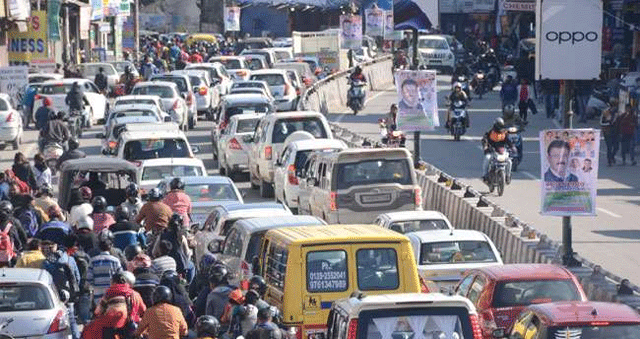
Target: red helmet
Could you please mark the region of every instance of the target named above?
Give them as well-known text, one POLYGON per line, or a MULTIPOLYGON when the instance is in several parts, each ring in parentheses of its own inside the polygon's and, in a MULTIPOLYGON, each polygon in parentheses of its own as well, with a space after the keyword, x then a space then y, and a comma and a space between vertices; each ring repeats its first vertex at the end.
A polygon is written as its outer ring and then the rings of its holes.
POLYGON ((48 107, 52 105, 52 101, 49 97, 45 97, 43 100, 43 102, 44 106, 48 107))

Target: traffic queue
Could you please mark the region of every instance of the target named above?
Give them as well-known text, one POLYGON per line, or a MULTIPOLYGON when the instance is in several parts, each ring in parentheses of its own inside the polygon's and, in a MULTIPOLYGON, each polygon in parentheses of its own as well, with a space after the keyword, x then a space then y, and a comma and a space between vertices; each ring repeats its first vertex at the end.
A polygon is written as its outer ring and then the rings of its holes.
MULTIPOLYGON (((301 93, 313 83, 308 60, 281 62, 274 50, 249 45, 234 56, 212 56, 206 61, 188 57, 182 69, 157 72, 141 67, 142 80, 130 81, 135 65, 127 65, 113 87, 124 86, 123 94, 110 101, 95 81, 75 78, 34 82, 34 106, 55 114, 34 114, 34 122, 43 128, 43 147, 34 167, 18 152, 14 165, 0 176, 0 260, 4 265, 0 279, 0 333, 11 337, 78 338, 195 338, 254 339, 543 338, 640 338, 640 315, 627 306, 588 301, 579 279, 566 268, 549 264, 506 264, 490 237, 465 225, 453 225, 442 212, 422 210, 423 191, 416 178, 410 153, 404 148, 351 148, 335 137, 324 114, 297 110, 301 93), (195 128, 201 118, 214 121, 210 139, 220 175, 210 175, 184 131, 195 128), (95 123, 103 124, 101 156, 87 156, 78 150, 80 132, 95 123), (247 203, 235 183, 248 171, 250 186, 275 202, 247 203), (47 140, 52 125, 63 130, 72 115, 83 117, 75 135, 69 128, 60 140, 47 140), (57 156, 46 152, 48 142, 60 142, 63 153, 57 156), (79 87, 83 104, 79 107, 66 97, 79 87), (261 62, 247 62, 248 54, 262 55, 261 62), (52 184, 57 176, 57 196, 52 184), (98 102, 89 93, 105 98, 98 102)), ((97 74, 105 73, 104 66, 97 66, 97 74)))

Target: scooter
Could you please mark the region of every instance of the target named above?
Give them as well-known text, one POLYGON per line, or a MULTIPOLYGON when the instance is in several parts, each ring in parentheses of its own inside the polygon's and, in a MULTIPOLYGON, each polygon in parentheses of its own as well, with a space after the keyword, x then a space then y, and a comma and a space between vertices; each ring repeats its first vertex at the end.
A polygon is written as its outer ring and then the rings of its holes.
POLYGON ((461 135, 465 134, 466 130, 466 122, 468 118, 466 108, 466 103, 460 100, 453 102, 452 110, 452 114, 450 118, 450 132, 453 136, 455 141, 459 141, 461 135))
POLYGON ((507 128, 507 137, 515 149, 508 153, 512 163, 512 170, 513 172, 517 171, 518 165, 522 162, 523 154, 523 145, 522 132, 525 130, 516 126, 511 127, 507 128))
POLYGON ((472 82, 474 88, 474 92, 477 96, 478 94, 478 99, 482 99, 482 95, 486 92, 486 76, 483 70, 478 70, 474 76, 474 78, 472 82))
POLYGON ((355 116, 362 108, 363 110, 365 97, 366 96, 365 89, 366 82, 357 80, 353 80, 349 79, 349 83, 350 87, 347 94, 347 106, 353 111, 355 116))
POLYGON ((401 147, 405 147, 406 139, 404 132, 396 130, 391 131, 388 127, 387 119, 378 119, 379 126, 379 130, 381 137, 382 142, 385 146, 394 148, 401 147))
POLYGON ((493 193, 497 187, 498 196, 503 196, 505 185, 511 182, 511 173, 507 173, 507 165, 509 157, 509 152, 504 147, 500 147, 493 150, 486 182, 489 188, 490 193, 493 193))
POLYGON ((43 149, 43 155, 47 166, 51 169, 52 175, 55 175, 57 164, 58 159, 61 157, 64 152, 62 145, 56 142, 47 142, 43 149))

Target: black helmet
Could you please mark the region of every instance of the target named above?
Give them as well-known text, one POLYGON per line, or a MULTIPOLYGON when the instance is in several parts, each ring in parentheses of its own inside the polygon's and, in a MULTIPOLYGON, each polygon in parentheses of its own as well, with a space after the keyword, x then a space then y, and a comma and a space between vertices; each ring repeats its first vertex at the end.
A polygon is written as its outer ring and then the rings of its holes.
POLYGON ((252 289, 251 289, 246 292, 245 297, 246 302, 249 304, 255 305, 256 303, 260 298, 260 297, 257 291, 252 289))
POLYGON ((131 244, 127 246, 126 246, 124 250, 124 253, 127 261, 130 262, 139 254, 142 253, 142 249, 140 245, 136 244, 131 244))
POLYGON ((170 183, 170 186, 171 190, 179 189, 182 190, 184 189, 185 185, 181 178, 177 177, 173 179, 172 179, 170 183))
POLYGON ((10 216, 12 215, 13 211, 13 207, 12 203, 6 200, 2 200, 1 202, 0 200, 0 218, 1 220, 5 220, 10 216))
POLYGON ((178 228, 182 227, 184 223, 184 219, 182 215, 177 213, 174 213, 170 218, 168 222, 168 227, 171 228, 178 228))
POLYGON ((98 235, 98 239, 100 243, 112 243, 114 239, 114 236, 112 232, 107 228, 101 230, 98 235))
POLYGON ((209 282, 215 285, 219 285, 228 282, 228 276, 229 274, 227 268, 223 265, 215 265, 210 269, 209 276, 209 282))
POLYGON ((250 279, 249 284, 249 288, 254 290, 258 292, 262 297, 266 291, 267 286, 265 280, 262 276, 258 275, 255 275, 250 279))
POLYGON ((500 117, 499 117, 495 119, 493 127, 497 130, 500 129, 504 129, 505 125, 505 124, 504 120, 500 117))
POLYGON ((220 325, 218 320, 214 316, 208 315, 202 315, 197 319, 196 324, 196 330, 198 338, 207 337, 216 338, 220 330, 220 325))
POLYGON ((360 66, 356 66, 355 68, 355 72, 358 73, 362 72, 362 70, 360 66))
POLYGON ((161 285, 157 286, 153 294, 153 303, 156 304, 163 302, 167 302, 167 303, 171 302, 172 298, 172 293, 168 286, 161 285))
POLYGON ((161 198, 161 193, 159 189, 157 188, 153 188, 149 191, 148 195, 148 199, 151 201, 159 201, 161 198))
POLYGON ((129 220, 129 216, 130 212, 128 207, 125 205, 120 205, 116 208, 115 213, 115 218, 117 222, 119 222, 125 220, 129 220))
POLYGON ((134 183, 130 183, 125 189, 125 193, 127 197, 137 197, 139 193, 138 188, 138 186, 134 183))
POLYGON ((93 198, 92 203, 93 211, 96 212, 100 213, 105 211, 107 206, 107 202, 105 198, 102 196, 97 196, 93 198))
POLYGON ((68 142, 69 151, 70 150, 74 150, 78 148, 79 147, 79 143, 77 139, 75 138, 71 138, 68 142))

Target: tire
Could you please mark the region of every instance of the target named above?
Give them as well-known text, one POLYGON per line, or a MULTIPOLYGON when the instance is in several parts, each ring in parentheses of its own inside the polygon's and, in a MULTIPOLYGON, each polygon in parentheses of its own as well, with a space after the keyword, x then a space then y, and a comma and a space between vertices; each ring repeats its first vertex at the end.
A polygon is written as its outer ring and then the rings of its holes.
POLYGON ((272 198, 274 195, 273 186, 265 181, 261 179, 260 180, 260 196, 264 198, 272 198))
POLYGON ((17 136, 15 140, 12 141, 12 144, 13 150, 18 150, 20 146, 21 142, 21 135, 17 136))
POLYGON ((460 141, 460 135, 458 134, 454 134, 454 141, 460 141))
POLYGON ((94 110, 90 109, 87 121, 85 123, 85 127, 87 128, 91 128, 92 126, 93 115, 93 111, 94 110))
POLYGON ((502 196, 504 192, 506 177, 505 179, 505 175, 504 171, 500 171, 502 172, 498 173, 497 180, 497 190, 498 196, 502 196))

